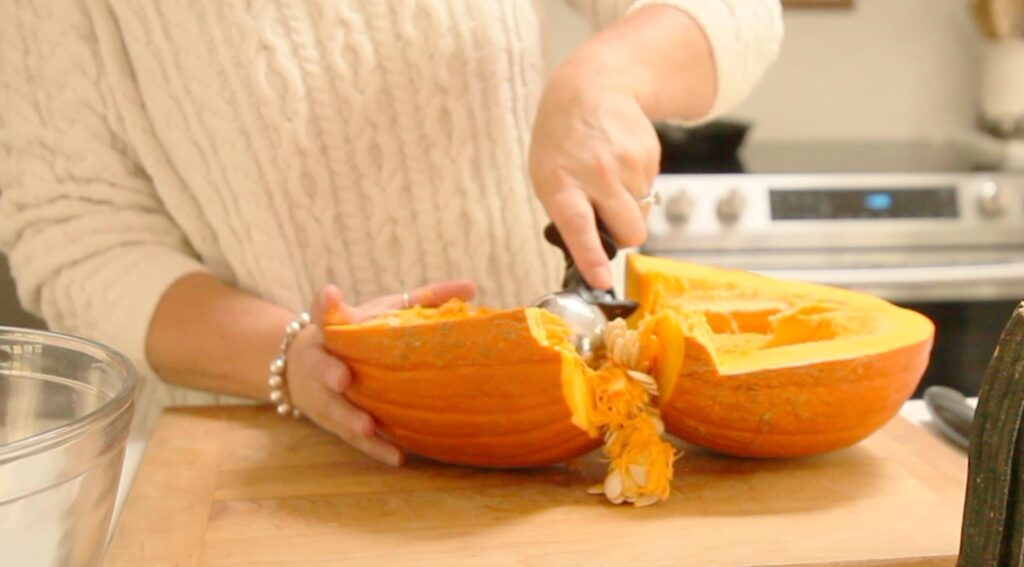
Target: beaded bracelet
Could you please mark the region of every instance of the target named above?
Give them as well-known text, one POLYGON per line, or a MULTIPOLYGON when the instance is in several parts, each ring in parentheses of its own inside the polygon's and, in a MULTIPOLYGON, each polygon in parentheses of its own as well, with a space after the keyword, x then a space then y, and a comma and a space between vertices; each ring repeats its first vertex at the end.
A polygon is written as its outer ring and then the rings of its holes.
POLYGON ((290 415, 295 418, 301 417, 300 411, 294 407, 287 392, 286 375, 286 367, 287 363, 286 354, 289 346, 298 333, 311 324, 311 319, 309 313, 303 312, 298 315, 296 319, 290 322, 285 329, 285 335, 278 356, 270 363, 268 382, 270 390, 269 400, 276 406, 277 413, 283 417, 290 415))

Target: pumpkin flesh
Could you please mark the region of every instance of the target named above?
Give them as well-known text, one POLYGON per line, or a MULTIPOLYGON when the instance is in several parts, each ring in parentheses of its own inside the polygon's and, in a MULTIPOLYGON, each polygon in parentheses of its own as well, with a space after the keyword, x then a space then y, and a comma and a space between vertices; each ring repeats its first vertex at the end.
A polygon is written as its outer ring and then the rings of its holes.
POLYGON ((661 389, 660 408, 668 431, 686 441, 730 455, 761 457, 789 457, 832 451, 859 441, 891 419, 915 389, 928 362, 934 327, 926 317, 869 295, 824 286, 771 279, 746 272, 695 265, 632 254, 628 261, 627 296, 640 302, 641 308, 633 319, 642 326, 657 319, 663 350, 653 370, 661 389))

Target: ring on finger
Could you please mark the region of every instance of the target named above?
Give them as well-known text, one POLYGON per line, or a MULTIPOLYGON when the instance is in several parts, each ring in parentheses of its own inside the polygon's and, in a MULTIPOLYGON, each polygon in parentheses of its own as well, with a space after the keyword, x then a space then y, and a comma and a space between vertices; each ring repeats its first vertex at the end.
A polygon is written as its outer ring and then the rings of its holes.
POLYGON ((641 206, 654 205, 661 205, 661 195, 658 189, 654 187, 647 195, 640 197, 636 199, 637 204, 641 206))

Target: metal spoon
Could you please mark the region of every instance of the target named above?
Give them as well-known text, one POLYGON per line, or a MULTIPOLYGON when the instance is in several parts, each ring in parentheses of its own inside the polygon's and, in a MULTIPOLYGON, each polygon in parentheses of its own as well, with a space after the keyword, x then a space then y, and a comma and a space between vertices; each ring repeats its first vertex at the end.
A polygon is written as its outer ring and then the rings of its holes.
POLYGON ((930 386, 925 391, 923 396, 926 406, 937 428, 954 443, 962 448, 967 449, 969 445, 970 434, 975 412, 975 408, 968 404, 964 395, 955 389, 943 386, 930 386))
POLYGON ((608 319, 597 305, 586 300, 577 290, 564 290, 549 294, 536 301, 534 305, 543 308, 559 317, 568 326, 570 333, 570 339, 579 355, 588 363, 592 361, 595 353, 603 349, 604 344, 603 335, 608 319))
MULTIPOLYGON (((548 241, 562 250, 566 263, 566 268, 562 290, 544 296, 534 302, 534 306, 543 308, 561 318, 568 326, 571 334, 570 338, 578 354, 589 364, 604 347, 603 335, 605 327, 610 320, 621 317, 627 317, 639 307, 635 301, 616 298, 612 290, 595 290, 587 284, 575 264, 566 244, 554 224, 550 223, 545 229, 544 234, 548 241)), ((602 223, 598 222, 598 227, 604 249, 610 260, 617 254, 617 247, 602 223)))

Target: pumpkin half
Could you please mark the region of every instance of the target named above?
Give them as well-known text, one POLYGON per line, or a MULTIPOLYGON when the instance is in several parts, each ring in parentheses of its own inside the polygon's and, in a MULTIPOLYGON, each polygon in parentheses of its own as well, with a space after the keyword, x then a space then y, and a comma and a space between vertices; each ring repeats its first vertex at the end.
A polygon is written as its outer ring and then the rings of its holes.
POLYGON ((585 409, 591 402, 587 379, 589 371, 568 341, 568 329, 556 316, 535 307, 492 312, 456 302, 437 308, 415 307, 355 325, 328 325, 324 331, 327 346, 350 366, 354 379, 346 394, 354 403, 375 417, 381 429, 402 447, 420 455, 450 463, 497 467, 528 467, 561 462, 583 454, 599 446, 598 433, 587 422, 585 409))
POLYGON ((730 455, 757 457, 789 457, 821 453, 848 446, 868 436, 892 418, 915 389, 928 363, 935 326, 923 315, 869 295, 831 287, 773 279, 746 272, 713 268, 634 254, 627 259, 627 296, 640 302, 636 321, 657 321, 657 335, 664 347, 653 371, 660 388, 660 408, 667 431, 688 442, 730 455))

